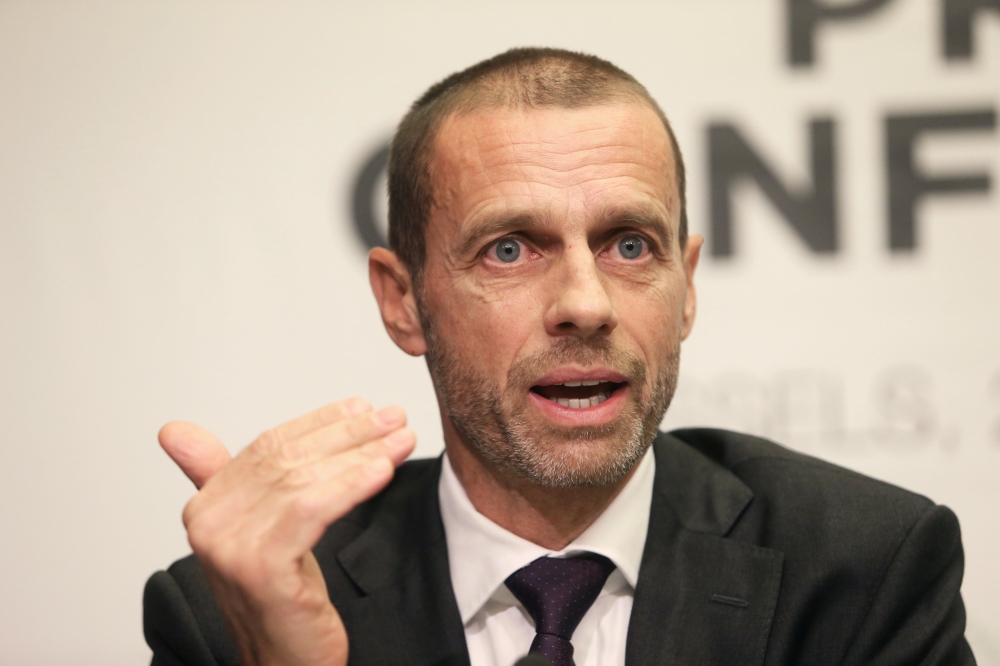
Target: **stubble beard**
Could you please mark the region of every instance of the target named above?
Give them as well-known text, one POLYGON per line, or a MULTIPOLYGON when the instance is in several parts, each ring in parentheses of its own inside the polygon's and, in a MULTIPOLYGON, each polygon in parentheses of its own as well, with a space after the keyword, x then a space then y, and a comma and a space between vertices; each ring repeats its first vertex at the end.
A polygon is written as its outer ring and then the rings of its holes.
POLYGON ((675 392, 679 365, 680 340, 673 344, 651 389, 646 388, 647 366, 637 355, 618 348, 605 337, 596 336, 586 341, 571 336, 561 339, 545 351, 516 359, 508 373, 506 385, 503 391, 489 379, 476 373, 477 362, 464 359, 437 334, 432 321, 425 319, 423 327, 428 346, 426 360, 443 410, 466 444, 498 470, 544 487, 557 488, 612 485, 624 478, 650 447, 675 392), (544 421, 528 404, 528 393, 533 381, 551 369, 569 363, 587 366, 600 365, 614 369, 628 378, 630 395, 626 409, 613 422, 597 427, 559 427, 544 421))

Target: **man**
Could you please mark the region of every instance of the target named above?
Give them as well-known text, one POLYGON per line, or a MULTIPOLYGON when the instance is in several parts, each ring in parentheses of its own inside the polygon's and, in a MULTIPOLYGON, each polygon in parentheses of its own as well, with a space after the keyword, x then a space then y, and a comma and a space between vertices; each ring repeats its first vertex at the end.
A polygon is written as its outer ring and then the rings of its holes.
POLYGON ((598 58, 558 50, 520 49, 489 59, 432 87, 405 116, 394 138, 390 162, 390 246, 370 252, 371 283, 387 330, 400 349, 426 358, 440 405, 446 452, 439 460, 404 462, 416 443, 398 406, 376 411, 359 399, 334 404, 268 431, 233 460, 213 435, 192 424, 170 423, 160 432, 161 445, 201 490, 183 511, 194 555, 151 577, 145 595, 145 631, 157 665, 510 664, 530 650, 558 664, 971 664, 961 599, 962 553, 956 517, 925 499, 745 435, 707 429, 656 433, 676 386, 680 345, 692 329, 696 305, 693 279, 703 239, 686 233, 683 162, 667 120, 643 87, 627 74, 598 58))

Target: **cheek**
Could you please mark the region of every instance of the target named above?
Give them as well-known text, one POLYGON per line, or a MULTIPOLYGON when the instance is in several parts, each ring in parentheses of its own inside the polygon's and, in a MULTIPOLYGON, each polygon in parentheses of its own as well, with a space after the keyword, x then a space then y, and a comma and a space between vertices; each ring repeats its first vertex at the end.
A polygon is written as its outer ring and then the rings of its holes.
POLYGON ((446 292, 448 296, 432 304, 440 333, 447 336, 447 342, 454 349, 459 350, 466 359, 478 367, 496 367, 504 374, 516 356, 531 340, 536 330, 541 330, 541 306, 533 291, 527 288, 498 290, 481 285, 471 278, 454 283, 446 292))
POLYGON ((683 308, 686 285, 683 277, 671 274, 655 281, 623 285, 616 289, 615 307, 619 317, 619 324, 641 349, 648 360, 657 363, 669 357, 678 342, 683 323, 683 308))

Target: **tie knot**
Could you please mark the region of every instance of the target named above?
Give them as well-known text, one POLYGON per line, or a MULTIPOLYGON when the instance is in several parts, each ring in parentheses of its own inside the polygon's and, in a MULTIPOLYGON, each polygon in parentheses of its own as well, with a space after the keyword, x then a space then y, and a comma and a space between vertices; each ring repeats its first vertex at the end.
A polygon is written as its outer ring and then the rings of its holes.
POLYGON ((577 557, 567 558, 541 557, 520 569, 506 579, 505 583, 535 621, 537 633, 554 635, 568 641, 584 616, 597 597, 615 566, 608 558, 593 553, 577 557))

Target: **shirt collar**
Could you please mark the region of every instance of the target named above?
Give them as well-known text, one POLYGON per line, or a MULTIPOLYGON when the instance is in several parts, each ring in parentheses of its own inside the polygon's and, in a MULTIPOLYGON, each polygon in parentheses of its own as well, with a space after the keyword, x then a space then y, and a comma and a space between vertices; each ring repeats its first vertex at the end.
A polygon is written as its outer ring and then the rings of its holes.
POLYGON ((655 472, 655 462, 651 449, 642 458, 634 474, 608 507, 579 537, 561 551, 551 551, 511 533, 476 511, 445 455, 439 483, 439 503, 446 536, 452 584, 463 623, 467 624, 511 574, 541 556, 568 556, 584 551, 596 553, 609 558, 617 567, 634 591, 636 584, 647 533, 655 472))

